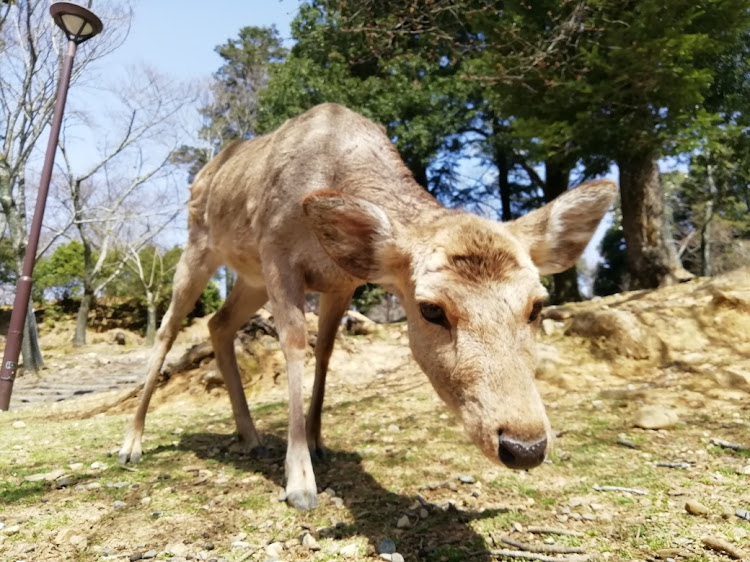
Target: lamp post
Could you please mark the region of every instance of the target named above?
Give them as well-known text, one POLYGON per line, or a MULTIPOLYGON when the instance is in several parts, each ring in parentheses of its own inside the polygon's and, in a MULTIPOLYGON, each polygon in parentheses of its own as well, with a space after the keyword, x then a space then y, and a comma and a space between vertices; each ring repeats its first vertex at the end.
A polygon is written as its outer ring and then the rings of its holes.
POLYGON ((56 2, 51 5, 50 13, 56 25, 64 31, 68 40, 67 47, 63 59, 48 144, 41 176, 39 189, 21 274, 17 282, 16 291, 2 363, 0 367, 0 412, 8 410, 17 367, 27 310, 30 297, 33 271, 47 197, 72 69, 74 56, 78 45, 101 32, 104 26, 97 16, 83 7, 67 2, 56 2))

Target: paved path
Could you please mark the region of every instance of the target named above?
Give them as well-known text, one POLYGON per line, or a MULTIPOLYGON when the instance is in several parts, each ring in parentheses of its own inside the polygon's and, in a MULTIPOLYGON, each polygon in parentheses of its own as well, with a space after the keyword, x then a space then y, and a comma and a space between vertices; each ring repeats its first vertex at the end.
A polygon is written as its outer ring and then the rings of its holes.
MULTIPOLYGON (((16 378, 10 405, 11 409, 42 405, 46 403, 57 402, 95 393, 116 390, 126 391, 131 389, 144 378, 149 352, 148 348, 120 348, 111 344, 96 344, 79 352, 61 353, 50 352, 45 354, 46 368, 39 374, 24 374, 16 378)), ((184 350, 184 346, 176 346, 167 358, 166 364, 177 359, 184 350)))

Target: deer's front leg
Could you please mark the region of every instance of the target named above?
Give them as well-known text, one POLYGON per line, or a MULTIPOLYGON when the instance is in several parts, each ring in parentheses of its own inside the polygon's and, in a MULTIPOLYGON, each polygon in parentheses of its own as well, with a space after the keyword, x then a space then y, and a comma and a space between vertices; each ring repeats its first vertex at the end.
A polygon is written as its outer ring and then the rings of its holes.
POLYGON ((306 437, 305 418, 303 408, 303 374, 307 343, 307 333, 304 314, 304 287, 301 280, 297 280, 293 272, 272 266, 266 266, 267 285, 273 313, 279 335, 281 347, 286 359, 289 391, 289 423, 286 468, 287 483, 286 488, 287 502, 292 506, 299 509, 309 509, 317 507, 317 488, 306 437))

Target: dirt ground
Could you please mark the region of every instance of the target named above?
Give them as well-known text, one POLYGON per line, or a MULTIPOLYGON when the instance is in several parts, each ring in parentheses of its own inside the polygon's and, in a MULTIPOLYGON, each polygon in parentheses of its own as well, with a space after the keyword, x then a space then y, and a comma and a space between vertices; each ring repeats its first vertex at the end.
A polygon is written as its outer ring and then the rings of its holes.
MULTIPOLYGON (((529 472, 514 472, 489 463, 465 436, 410 357, 403 324, 392 325, 365 336, 341 336, 332 361, 323 421, 328 457, 316 467, 321 507, 306 513, 293 510, 282 501, 286 423, 286 392, 281 353, 270 335, 237 342, 253 414, 272 455, 260 460, 242 454, 234 435, 230 406, 209 356, 195 368, 174 374, 158 390, 148 419, 143 460, 132 470, 119 467, 115 454, 136 398, 123 399, 143 375, 147 354, 135 337, 124 346, 113 345, 106 336, 80 351, 67 347, 67 327, 60 325, 43 336, 49 369, 36 378, 17 381, 16 395, 67 383, 94 391, 59 402, 60 394, 15 404, 0 428, 0 560, 373 560, 487 561, 494 560, 647 560, 709 561, 750 559, 750 274, 746 271, 651 292, 630 293, 546 310, 540 340, 538 380, 557 438, 547 463, 529 472), (126 380, 111 390, 94 384, 126 380)), ((180 335, 173 362, 191 345, 205 341, 205 322, 180 335)), ((313 361, 308 361, 307 389, 311 386, 313 361)))

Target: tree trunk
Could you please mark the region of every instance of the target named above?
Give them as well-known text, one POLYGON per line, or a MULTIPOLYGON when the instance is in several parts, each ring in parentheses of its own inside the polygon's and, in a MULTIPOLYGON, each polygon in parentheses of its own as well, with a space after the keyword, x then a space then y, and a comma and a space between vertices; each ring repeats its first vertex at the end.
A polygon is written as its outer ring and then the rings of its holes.
POLYGON ((86 345, 86 331, 91 303, 93 299, 93 292, 90 288, 85 286, 84 291, 79 308, 77 316, 76 325, 73 341, 73 345, 77 347, 86 345))
POLYGON ((701 276, 712 276, 712 271, 711 241, 712 235, 712 222, 714 215, 715 202, 717 195, 717 191, 712 172, 712 165, 707 165, 707 175, 709 192, 704 214, 704 223, 701 232, 701 276))
POLYGON ((690 277, 689 273, 682 268, 667 227, 663 191, 660 181, 659 172, 655 155, 650 153, 621 157, 617 162, 620 172, 620 184, 622 216, 627 258, 630 271, 631 289, 644 289, 673 284, 690 277))
MULTIPOLYGON (((571 166, 560 159, 550 157, 545 163, 546 179, 544 186, 544 200, 548 203, 563 193, 568 189, 571 166)), ((578 278, 577 267, 574 266, 567 270, 553 275, 553 285, 550 294, 550 304, 556 304, 581 301, 581 297, 578 285, 578 278)))
POLYGON ((508 222, 513 219, 513 215, 511 205, 511 188, 509 180, 509 165, 507 153, 500 147, 496 146, 494 158, 498 169, 498 185, 502 209, 502 213, 501 218, 503 222, 508 222))
POLYGON ((38 337, 38 329, 32 302, 29 301, 22 339, 22 352, 24 372, 38 373, 44 367, 44 363, 38 337))
POLYGON ((230 295, 234 286, 235 280, 235 275, 233 270, 228 266, 224 266, 225 278, 225 291, 226 299, 230 295))
POLYGON ((420 162, 411 165, 410 167, 414 177, 415 181, 426 190, 429 191, 429 186, 427 174, 427 166, 420 162))
POLYGON ((155 340, 157 317, 156 299, 153 293, 148 290, 146 294, 147 306, 147 314, 146 337, 146 346, 152 346, 155 340))

